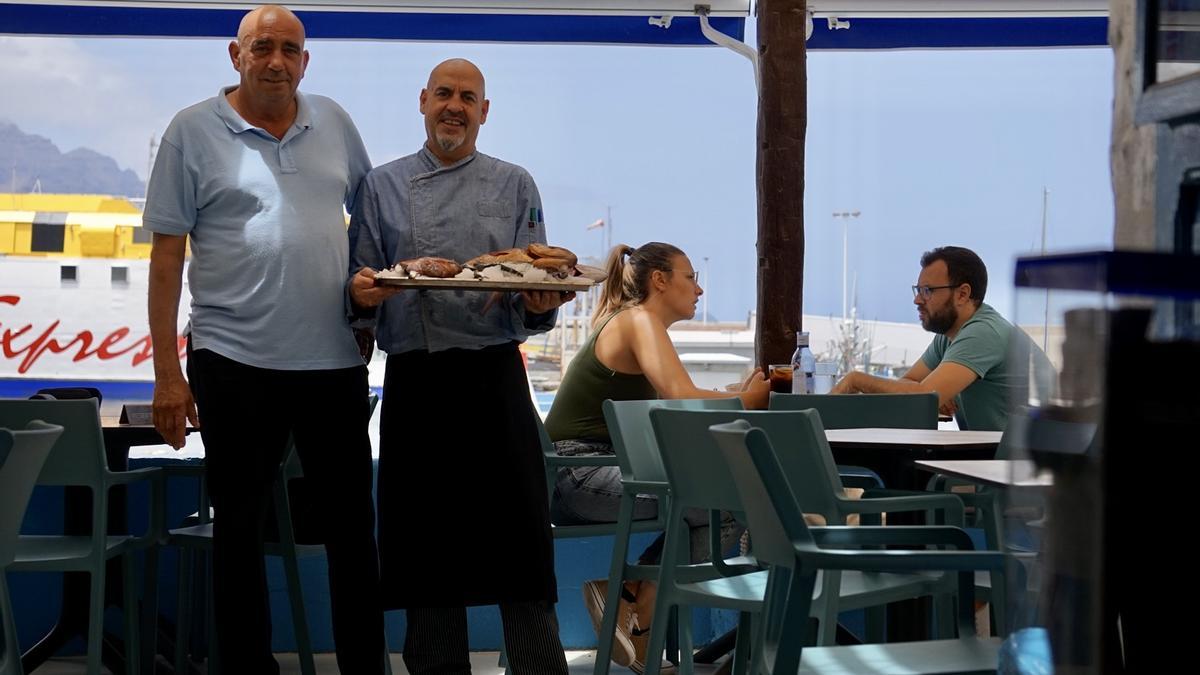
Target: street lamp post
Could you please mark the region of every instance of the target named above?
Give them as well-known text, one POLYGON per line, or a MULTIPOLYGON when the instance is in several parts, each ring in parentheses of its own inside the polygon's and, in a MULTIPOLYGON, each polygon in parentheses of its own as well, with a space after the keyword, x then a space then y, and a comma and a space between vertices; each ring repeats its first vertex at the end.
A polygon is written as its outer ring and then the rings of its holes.
POLYGON ((835 212, 832 214, 835 219, 841 218, 843 226, 843 261, 842 268, 842 313, 843 323, 847 320, 848 314, 847 276, 848 264, 848 229, 849 219, 859 217, 862 213, 858 210, 848 211, 835 212))

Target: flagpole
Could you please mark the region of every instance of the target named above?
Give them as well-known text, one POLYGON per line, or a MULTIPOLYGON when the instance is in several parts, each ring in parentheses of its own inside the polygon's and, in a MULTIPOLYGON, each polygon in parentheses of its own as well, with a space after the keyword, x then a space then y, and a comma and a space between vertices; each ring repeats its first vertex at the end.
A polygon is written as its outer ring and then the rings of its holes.
POLYGON ((611 206, 606 207, 605 234, 605 254, 606 256, 612 247, 611 240, 612 242, 612 225, 611 206))
MULTIPOLYGON (((606 223, 603 219, 599 219, 586 226, 585 230, 591 230, 599 228, 604 228, 606 223)), ((607 255, 607 250, 603 250, 602 250, 599 257, 600 265, 603 266, 607 255)), ((605 242, 604 238, 605 232, 601 231, 601 240, 600 242, 603 249, 605 242)))

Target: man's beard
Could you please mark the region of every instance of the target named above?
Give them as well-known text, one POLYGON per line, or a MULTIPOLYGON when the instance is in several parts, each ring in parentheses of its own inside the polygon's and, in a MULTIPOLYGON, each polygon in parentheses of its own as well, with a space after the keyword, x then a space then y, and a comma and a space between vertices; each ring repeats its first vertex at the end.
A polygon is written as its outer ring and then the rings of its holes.
POLYGON ((452 137, 435 134, 435 139, 440 148, 446 152, 452 152, 458 149, 465 141, 465 137, 452 137))
POLYGON ((938 313, 931 311, 927 312, 925 320, 922 322, 922 326, 925 330, 938 334, 946 334, 958 320, 957 308, 950 306, 943 311, 938 313))

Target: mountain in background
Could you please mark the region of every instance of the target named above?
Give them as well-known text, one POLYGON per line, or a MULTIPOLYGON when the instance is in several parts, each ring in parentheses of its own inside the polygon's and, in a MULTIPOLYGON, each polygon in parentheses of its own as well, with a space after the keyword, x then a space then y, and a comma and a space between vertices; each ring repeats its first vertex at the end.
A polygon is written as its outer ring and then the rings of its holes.
POLYGON ((133 170, 121 169, 113 158, 86 148, 78 148, 64 154, 47 138, 25 133, 13 124, 0 120, 0 191, 31 192, 38 188, 45 193, 81 193, 139 197, 144 195, 145 185, 133 170))

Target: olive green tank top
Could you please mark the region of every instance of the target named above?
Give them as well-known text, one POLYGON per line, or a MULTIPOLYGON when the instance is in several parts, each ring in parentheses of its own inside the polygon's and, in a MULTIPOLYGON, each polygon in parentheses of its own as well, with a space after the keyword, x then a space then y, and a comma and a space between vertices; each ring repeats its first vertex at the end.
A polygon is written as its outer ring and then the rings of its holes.
POLYGON ((602 412, 603 400, 646 400, 658 398, 657 393, 645 375, 620 373, 604 366, 595 355, 595 341, 620 310, 607 319, 590 337, 571 362, 556 394, 550 411, 545 421, 545 427, 552 441, 574 439, 611 440, 602 412))

